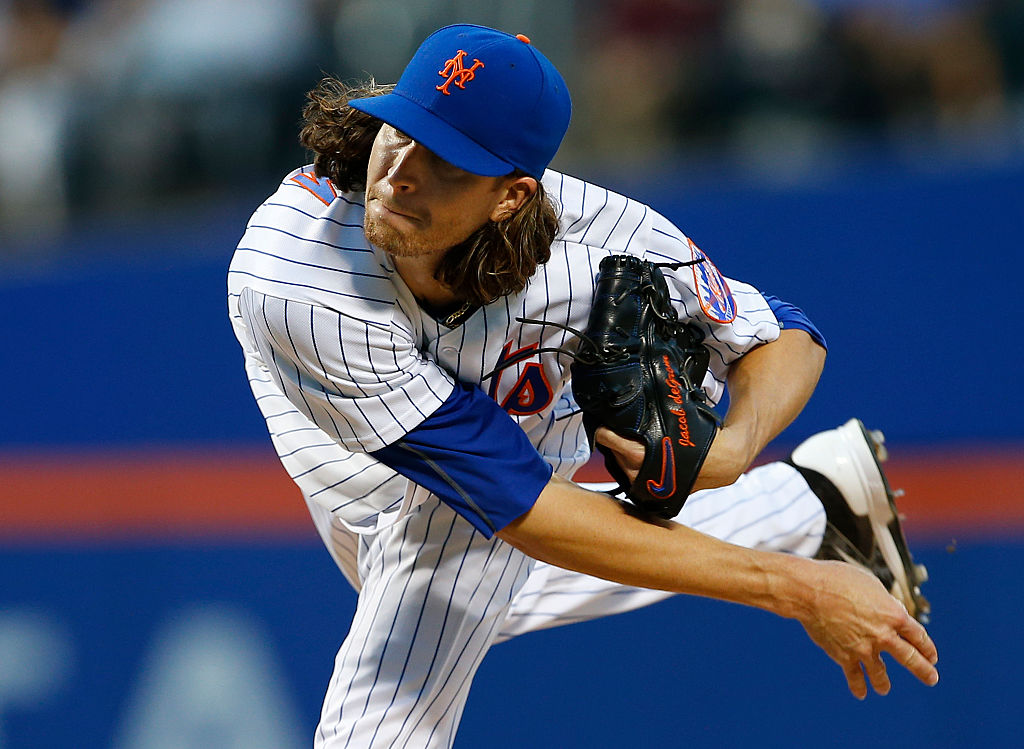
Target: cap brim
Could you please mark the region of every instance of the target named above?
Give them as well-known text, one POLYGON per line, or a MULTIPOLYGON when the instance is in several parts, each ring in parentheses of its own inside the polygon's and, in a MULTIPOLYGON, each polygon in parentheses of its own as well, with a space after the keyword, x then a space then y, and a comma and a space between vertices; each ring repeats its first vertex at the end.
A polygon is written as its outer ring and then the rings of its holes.
POLYGON ((379 119, 398 129, 446 161, 468 172, 483 176, 503 176, 514 171, 515 166, 499 158, 435 115, 416 103, 397 93, 391 93, 379 96, 352 100, 347 103, 354 108, 379 119))

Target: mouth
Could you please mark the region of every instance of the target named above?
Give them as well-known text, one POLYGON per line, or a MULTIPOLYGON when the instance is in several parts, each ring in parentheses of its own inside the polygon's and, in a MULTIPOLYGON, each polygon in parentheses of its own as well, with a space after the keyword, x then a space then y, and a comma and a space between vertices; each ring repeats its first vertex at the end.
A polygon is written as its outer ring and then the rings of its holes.
POLYGON ((371 198, 377 205, 382 214, 386 215, 397 216, 409 221, 420 222, 420 218, 414 214, 396 206, 389 205, 378 197, 371 198))

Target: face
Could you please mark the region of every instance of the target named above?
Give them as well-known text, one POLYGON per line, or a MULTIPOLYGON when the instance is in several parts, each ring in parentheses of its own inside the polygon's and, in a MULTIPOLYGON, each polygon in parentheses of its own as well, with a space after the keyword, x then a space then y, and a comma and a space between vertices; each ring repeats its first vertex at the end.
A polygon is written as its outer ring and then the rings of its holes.
POLYGON ((368 240, 390 254, 400 257, 414 257, 443 251, 463 241, 489 220, 496 220, 509 211, 510 185, 515 181, 505 177, 482 177, 453 166, 391 126, 384 123, 374 142, 368 166, 364 228, 368 240))

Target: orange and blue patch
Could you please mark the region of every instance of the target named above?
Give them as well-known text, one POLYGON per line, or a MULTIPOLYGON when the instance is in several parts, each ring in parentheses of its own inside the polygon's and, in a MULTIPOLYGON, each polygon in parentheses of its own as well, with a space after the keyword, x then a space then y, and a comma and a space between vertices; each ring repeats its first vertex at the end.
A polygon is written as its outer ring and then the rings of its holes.
POLYGON ((328 178, 324 177, 319 178, 312 172, 303 172, 291 177, 291 181, 310 192, 322 202, 326 205, 330 205, 338 195, 336 188, 328 178))
POLYGON ((691 266, 694 276, 695 287, 701 308, 706 316, 712 321, 720 323, 729 323, 735 319, 737 312, 737 306, 726 281, 712 261, 692 241, 687 239, 695 260, 701 261, 691 266))
MULTIPOLYGON (((539 413, 549 406, 554 398, 554 391, 548 380, 542 365, 538 362, 526 362, 521 369, 521 374, 500 403, 501 408, 513 416, 529 416, 539 413)), ((495 366, 488 392, 489 397, 497 400, 499 383, 504 369, 510 361, 517 362, 529 356, 529 352, 538 348, 539 344, 534 343, 512 352, 513 342, 509 341, 505 345, 495 366)))

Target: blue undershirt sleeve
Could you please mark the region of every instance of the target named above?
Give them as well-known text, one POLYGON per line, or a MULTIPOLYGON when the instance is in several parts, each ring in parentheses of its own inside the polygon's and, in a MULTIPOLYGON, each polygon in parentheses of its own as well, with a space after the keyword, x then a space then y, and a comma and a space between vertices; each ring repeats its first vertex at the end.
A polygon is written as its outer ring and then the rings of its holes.
POLYGON ((823 348, 827 350, 827 344, 822 334, 801 309, 790 303, 783 301, 772 295, 764 294, 764 298, 775 315, 782 329, 801 329, 810 334, 814 341, 823 348))
POLYGON ((530 509, 551 477, 552 469, 543 459, 515 421, 476 386, 458 382, 451 395, 434 413, 400 439, 370 454, 405 477, 434 493, 488 538, 530 509))

